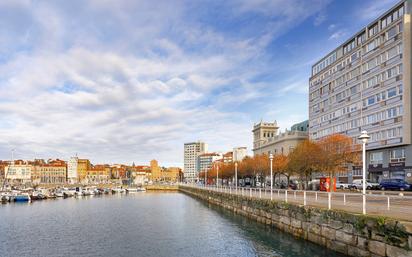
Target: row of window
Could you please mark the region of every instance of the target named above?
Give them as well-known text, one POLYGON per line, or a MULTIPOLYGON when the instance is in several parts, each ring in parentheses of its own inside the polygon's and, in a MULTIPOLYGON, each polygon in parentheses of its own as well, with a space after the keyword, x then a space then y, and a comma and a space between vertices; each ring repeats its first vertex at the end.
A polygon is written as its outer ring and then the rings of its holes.
POLYGON ((389 99, 398 95, 402 95, 403 91, 403 85, 401 84, 396 87, 393 87, 384 91, 369 97, 368 98, 363 100, 363 107, 365 107, 378 103, 387 99, 389 99))
POLYGON ((324 129, 322 129, 317 132, 317 137, 321 137, 336 133, 340 133, 351 129, 358 128, 361 124, 366 125, 372 124, 378 122, 397 117, 403 115, 403 105, 398 106, 389 108, 385 110, 376 112, 377 113, 370 114, 364 117, 360 118, 353 119, 324 129))
POLYGON ((383 140, 390 139, 403 136, 403 131, 402 127, 397 127, 399 128, 392 128, 390 129, 377 132, 370 133, 370 142, 374 142, 383 140))
MULTIPOLYGON (((362 48, 363 55, 364 54, 368 53, 375 49, 382 43, 394 37, 398 33, 403 31, 403 23, 401 22, 388 30, 380 36, 370 42, 362 48)), ((358 59, 362 55, 361 51, 357 51, 349 57, 342 62, 333 67, 329 70, 323 73, 318 79, 321 80, 337 71, 340 71, 342 68, 358 59)), ((337 58, 337 54, 336 51, 332 53, 320 63, 313 67, 312 72, 312 76, 316 75, 321 71, 335 62, 337 58)), ((352 40, 347 44, 343 48, 343 55, 347 54, 357 48, 357 46, 361 46, 366 40, 366 35, 367 34, 363 33, 356 38, 352 40)), ((378 33, 378 27, 376 23, 369 31, 369 39, 373 36, 378 33)), ((403 16, 403 10, 402 13, 403 16)), ((390 22, 395 20, 395 19, 390 22)))
MULTIPOLYGON (((312 105, 312 111, 314 112, 318 111, 323 108, 325 109, 331 105, 341 102, 342 100, 359 92, 359 84, 352 87, 341 92, 336 94, 336 95, 322 101, 322 102, 312 105)), ((404 65, 400 64, 396 66, 386 70, 383 72, 363 82, 362 81, 363 90, 374 86, 386 80, 397 76, 398 75, 403 73, 403 66, 404 65)), ((388 98, 394 96, 390 94, 388 94, 388 98)), ((402 92, 402 86, 400 86, 400 92, 402 92)), ((374 103, 373 101, 372 103, 364 105, 364 106, 369 105, 374 103)))
MULTIPOLYGON (((361 70, 361 66, 339 77, 335 80, 322 87, 315 91, 311 92, 310 99, 312 100, 322 95, 329 93, 333 88, 338 87, 342 84, 360 75, 361 71, 362 70, 362 74, 372 69, 398 55, 402 53, 403 49, 402 43, 386 51, 380 55, 372 59, 363 65, 361 70)), ((386 74, 385 73, 379 74, 373 77, 368 80, 363 82, 363 88, 367 88, 377 84, 379 80, 380 81, 386 78, 388 79, 402 72, 402 65, 400 65, 396 71, 396 69, 388 70, 386 74)), ((351 88, 351 92, 352 94, 356 93, 356 88, 351 88)))
MULTIPOLYGON (((404 148, 400 148, 398 149, 394 149, 390 151, 389 158, 390 162, 397 161, 405 161, 406 156, 405 155, 405 150, 404 148)), ((370 160, 370 164, 382 164, 383 162, 383 152, 373 152, 369 154, 370 160)))

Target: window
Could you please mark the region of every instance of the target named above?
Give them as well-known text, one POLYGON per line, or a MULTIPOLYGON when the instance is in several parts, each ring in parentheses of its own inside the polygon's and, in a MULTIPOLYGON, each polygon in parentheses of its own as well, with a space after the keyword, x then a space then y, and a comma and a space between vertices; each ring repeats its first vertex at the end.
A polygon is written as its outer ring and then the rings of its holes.
POLYGON ((393 162, 401 161, 405 161, 405 151, 402 147, 401 149, 395 149, 390 151, 390 161, 393 162))
POLYGON ((376 24, 371 27, 370 26, 368 33, 369 31, 369 37, 371 37, 377 33, 378 31, 378 25, 376 22, 376 24))
POLYGON ((396 34, 396 27, 392 27, 392 28, 388 30, 386 35, 387 35, 386 39, 388 40, 395 36, 396 34))
POLYGON ((382 164, 383 160, 383 152, 375 152, 370 154, 370 164, 382 164))
POLYGON ((394 87, 392 88, 387 90, 388 99, 389 98, 396 96, 396 88, 394 87))
POLYGON ((358 53, 356 51, 355 53, 351 55, 351 62, 355 61, 355 59, 356 61, 358 57, 358 53))
POLYGON ((388 58, 388 60, 397 55, 397 49, 398 47, 396 46, 392 48, 387 52, 388 58))
POLYGON ((392 118, 396 116, 396 107, 394 107, 387 110, 387 118, 392 118))
POLYGON ((375 58, 371 60, 366 64, 368 64, 368 68, 369 70, 372 69, 377 66, 377 59, 375 58))
POLYGON ((367 101, 369 106, 370 105, 371 105, 375 103, 375 97, 373 96, 374 97, 369 97, 367 101))
POLYGON ((366 52, 373 51, 371 50, 375 49, 375 40, 371 42, 367 45, 366 50, 366 52))

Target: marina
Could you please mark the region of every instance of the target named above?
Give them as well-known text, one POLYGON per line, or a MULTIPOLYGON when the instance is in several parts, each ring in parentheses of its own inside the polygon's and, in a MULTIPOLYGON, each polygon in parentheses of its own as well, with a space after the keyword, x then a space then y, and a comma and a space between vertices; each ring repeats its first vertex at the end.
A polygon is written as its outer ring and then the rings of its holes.
POLYGON ((79 197, 95 195, 122 194, 145 192, 147 190, 142 187, 135 187, 125 188, 121 187, 105 188, 94 187, 82 187, 64 188, 66 187, 58 188, 27 188, 21 189, 11 188, 7 190, 0 191, 0 202, 4 204, 12 202, 29 202, 50 199, 60 198, 79 197))

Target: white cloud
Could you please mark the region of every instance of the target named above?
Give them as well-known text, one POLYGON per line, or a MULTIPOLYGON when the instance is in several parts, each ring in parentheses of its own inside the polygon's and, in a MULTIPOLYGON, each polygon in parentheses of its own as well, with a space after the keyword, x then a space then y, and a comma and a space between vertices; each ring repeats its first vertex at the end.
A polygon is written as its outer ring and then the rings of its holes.
MULTIPOLYGON (((258 82, 255 77, 272 69, 264 57, 267 45, 280 35, 321 10, 327 1, 292 1, 286 5, 283 1, 256 1, 232 2, 231 18, 235 19, 246 13, 258 13, 269 20, 253 32, 242 35, 227 34, 194 18, 187 18, 195 5, 182 1, 158 1, 155 5, 148 1, 126 1, 121 3, 107 0, 85 2, 79 1, 32 3, 24 0, 16 7, 2 1, 3 12, 21 12, 27 14, 25 19, 18 20, 14 15, 2 16, 10 26, 9 30, 0 32, 0 53, 8 53, 0 62, 0 158, 8 158, 10 148, 16 148, 16 158, 53 157, 67 158, 76 153, 95 162, 145 162, 156 157, 164 163, 181 163, 183 142, 202 139, 222 151, 228 150, 235 145, 251 145, 250 128, 253 124, 254 112, 244 107, 265 98, 267 88, 275 88, 268 82, 258 82)), ((295 80, 279 91, 286 93, 291 91, 304 92, 306 87, 301 81, 295 80)))

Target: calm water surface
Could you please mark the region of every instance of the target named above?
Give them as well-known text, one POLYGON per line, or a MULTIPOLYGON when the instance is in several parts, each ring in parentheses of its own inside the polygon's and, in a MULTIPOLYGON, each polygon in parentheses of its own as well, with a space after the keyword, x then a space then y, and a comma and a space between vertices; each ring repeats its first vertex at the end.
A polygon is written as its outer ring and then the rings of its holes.
POLYGON ((240 257, 247 256, 341 256, 311 243, 296 239, 291 236, 218 208, 212 207, 202 202, 180 193, 142 193, 130 195, 118 195, 75 199, 75 198, 41 201, 30 204, 12 204, 0 205, 0 256, 143 256, 147 257, 226 256, 240 257))

